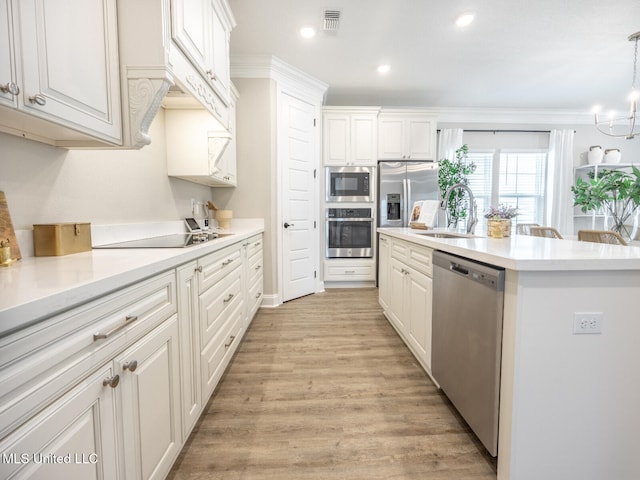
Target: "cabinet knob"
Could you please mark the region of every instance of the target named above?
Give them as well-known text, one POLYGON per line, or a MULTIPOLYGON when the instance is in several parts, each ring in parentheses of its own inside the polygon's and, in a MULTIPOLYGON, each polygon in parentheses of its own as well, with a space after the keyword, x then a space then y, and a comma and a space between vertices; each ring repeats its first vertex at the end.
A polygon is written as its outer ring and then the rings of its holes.
POLYGON ((8 82, 7 84, 1 85, 0 86, 0 91, 4 93, 8 93, 15 96, 19 94, 20 90, 18 86, 15 82, 8 82))
POLYGON ((120 378, 118 374, 117 374, 112 377, 104 379, 103 382, 103 386, 109 386, 112 388, 116 388, 119 383, 120 378))
POLYGON ((201 273, 203 272, 203 267, 201 266, 199 266, 195 268, 195 271, 201 273))
POLYGON ((31 104, 36 104, 40 106, 44 106, 46 103, 46 98, 44 95, 40 94, 36 94, 27 98, 31 104))
POLYGON ((128 371, 133 372, 137 369, 138 363, 136 360, 133 360, 133 361, 125 363, 122 368, 124 369, 122 370, 130 370, 128 371))

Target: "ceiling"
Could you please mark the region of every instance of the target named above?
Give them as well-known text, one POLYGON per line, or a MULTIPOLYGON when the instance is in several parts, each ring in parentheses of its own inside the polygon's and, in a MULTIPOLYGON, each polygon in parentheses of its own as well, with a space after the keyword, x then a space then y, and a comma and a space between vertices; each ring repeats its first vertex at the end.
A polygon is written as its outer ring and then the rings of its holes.
POLYGON ((584 112, 598 102, 610 108, 627 109, 626 98, 631 86, 634 43, 627 40, 629 35, 640 30, 640 0, 279 0, 229 0, 237 25, 231 36, 231 56, 238 55, 270 54, 328 84, 325 105, 361 105, 475 108, 549 109, 584 112), (339 28, 335 34, 322 33, 324 9, 341 10, 339 28), (454 26, 454 17, 465 11, 475 11, 475 21, 465 29, 454 26), (304 39, 298 34, 302 25, 313 25, 319 33, 313 39, 304 39), (375 68, 382 63, 390 64, 392 70, 382 77, 375 68))

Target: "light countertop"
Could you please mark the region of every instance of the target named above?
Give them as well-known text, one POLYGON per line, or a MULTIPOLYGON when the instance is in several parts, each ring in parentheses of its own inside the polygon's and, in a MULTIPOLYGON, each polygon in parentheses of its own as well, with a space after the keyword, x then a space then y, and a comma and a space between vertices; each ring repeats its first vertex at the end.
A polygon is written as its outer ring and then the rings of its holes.
POLYGON ((439 229, 423 231, 407 228, 378 228, 378 232, 386 234, 432 248, 517 271, 575 271, 598 270, 640 270, 640 246, 623 246, 593 243, 566 239, 556 239, 519 235, 499 239, 482 237, 464 238, 434 238, 424 234, 431 231, 443 231, 439 229))
POLYGON ((193 260, 264 231, 262 222, 234 227, 233 234, 198 245, 185 248, 105 249, 96 249, 86 252, 63 256, 41 257, 28 257, 0 270, 0 336, 67 309, 193 260))

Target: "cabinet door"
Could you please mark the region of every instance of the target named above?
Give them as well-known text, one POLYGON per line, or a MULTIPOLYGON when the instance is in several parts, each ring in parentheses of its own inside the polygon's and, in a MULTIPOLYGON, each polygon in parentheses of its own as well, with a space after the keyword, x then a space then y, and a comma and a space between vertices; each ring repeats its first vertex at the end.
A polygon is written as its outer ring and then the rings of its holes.
POLYGON ((200 338, 199 323, 198 290, 196 272, 196 262, 192 262, 177 269, 177 282, 178 320, 180 343, 181 373, 182 407, 183 441, 187 438, 203 409, 200 376, 200 338))
POLYGON ((378 275, 379 295, 379 303, 385 310, 389 309, 391 299, 390 290, 391 292, 390 265, 391 254, 390 247, 390 238, 385 236, 380 236, 379 239, 378 255, 379 261, 378 275))
POLYGON ((381 115, 378 124, 378 158, 388 160, 401 159, 405 158, 404 135, 404 118, 397 116, 385 116, 381 115))
POLYGON ((118 470, 118 463, 116 433, 115 399, 116 389, 103 385, 103 380, 114 376, 110 363, 88 377, 3 440, 0 444, 0 454, 3 460, 0 464, 0 478, 25 479, 61 479, 68 480, 119 479, 124 478, 118 470), (53 457, 62 459, 60 463, 52 463, 53 457))
POLYGON ((221 18, 222 13, 218 12, 216 8, 212 7, 211 12, 211 30, 212 58, 213 70, 209 76, 212 84, 225 103, 229 102, 230 77, 229 40, 230 32, 227 31, 221 18))
POLYGON ((354 165, 377 165, 377 115, 352 115, 350 120, 351 158, 350 162, 354 165))
POLYGON ((17 96, 9 92, 10 88, 18 87, 15 83, 16 79, 15 70, 13 41, 12 37, 11 12, 10 0, 0 0, 0 104, 17 107, 17 96), (8 91, 2 91, 3 89, 8 91))
POLYGON ((172 0, 171 4, 172 12, 172 38, 179 48, 194 65, 203 74, 212 68, 209 62, 210 57, 209 36, 210 24, 212 12, 211 0, 172 0))
POLYGON ((435 119, 428 117, 420 117, 416 118, 411 118, 407 119, 406 133, 408 138, 407 155, 407 159, 416 160, 435 160, 436 152, 435 119))
POLYGON ((418 358, 429 371, 431 370, 431 325, 432 279, 410 267, 406 267, 408 274, 406 302, 406 307, 405 311, 408 329, 408 339, 411 344, 413 350, 418 358))
POLYGON ((18 37, 16 47, 21 49, 22 91, 19 97, 20 106, 30 113, 119 144, 122 138, 120 104, 118 46, 115 0, 20 0, 19 10, 13 12, 17 20, 15 32, 18 37))
POLYGON ((323 119, 323 161, 324 165, 334 165, 341 166, 346 165, 350 160, 350 123, 348 114, 324 114, 323 119))
POLYGON ((164 479, 181 449, 180 378, 179 341, 177 316, 174 316, 135 344, 114 361, 115 369, 120 375, 121 383, 122 413, 123 439, 125 458, 126 479, 139 480, 164 479))
POLYGON ((389 277, 390 281, 389 296, 389 308, 388 312, 396 327, 404 337, 407 332, 407 321, 404 312, 405 304, 406 300, 405 296, 406 270, 404 264, 392 257, 390 264, 390 268, 389 277))

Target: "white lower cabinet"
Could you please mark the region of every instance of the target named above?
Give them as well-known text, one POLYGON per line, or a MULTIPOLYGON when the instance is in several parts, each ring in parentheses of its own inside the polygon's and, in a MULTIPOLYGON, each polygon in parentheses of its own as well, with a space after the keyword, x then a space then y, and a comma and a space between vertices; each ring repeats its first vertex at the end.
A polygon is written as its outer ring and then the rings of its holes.
POLYGON ((84 379, 67 393, 32 418, 0 443, 2 459, 0 463, 0 478, 6 479, 89 480, 125 478, 120 475, 118 467, 117 442, 116 390, 102 384, 105 379, 114 377, 113 365, 109 363, 84 379))
POLYGON ((193 261, 40 322, 0 339, 0 478, 23 479, 84 480, 88 479, 149 480, 165 478, 232 357, 251 318, 259 306, 262 295, 262 235, 256 235, 193 261))
POLYGON ((263 248, 262 235, 256 235, 243 243, 243 259, 244 267, 245 289, 248 292, 246 302, 246 313, 244 323, 244 329, 246 330, 261 304, 263 296, 263 248))
POLYGON ((425 370, 430 373, 431 367, 432 283, 432 274, 431 265, 432 249, 396 239, 386 235, 380 235, 379 301, 388 319, 425 370))
POLYGON ((182 446, 180 383, 180 369, 178 327, 176 315, 128 349, 115 360, 114 369, 120 376, 119 388, 121 399, 122 439, 123 437, 125 478, 135 480, 145 480, 164 479, 170 469, 182 446))
POLYGON ((198 311, 197 261, 193 261, 177 269, 178 311, 180 344, 181 368, 182 418, 183 440, 187 438, 199 417, 203 407, 203 401, 200 377, 200 335, 198 311))
POLYGON ((329 259, 324 261, 324 282, 366 282, 375 281, 376 276, 375 261, 372 259, 329 259))

